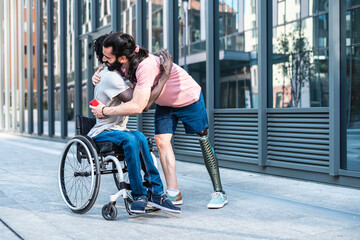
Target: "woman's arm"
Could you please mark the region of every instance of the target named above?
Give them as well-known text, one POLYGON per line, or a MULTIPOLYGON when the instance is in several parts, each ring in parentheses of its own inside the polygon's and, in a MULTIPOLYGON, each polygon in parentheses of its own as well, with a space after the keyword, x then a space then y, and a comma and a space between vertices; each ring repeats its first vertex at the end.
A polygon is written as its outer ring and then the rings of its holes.
POLYGON ((162 50, 160 52, 160 63, 161 73, 159 74, 162 74, 156 85, 153 88, 152 86, 151 95, 147 105, 144 110, 144 111, 148 111, 159 96, 163 89, 168 79, 169 79, 173 63, 171 56, 168 51, 162 50))

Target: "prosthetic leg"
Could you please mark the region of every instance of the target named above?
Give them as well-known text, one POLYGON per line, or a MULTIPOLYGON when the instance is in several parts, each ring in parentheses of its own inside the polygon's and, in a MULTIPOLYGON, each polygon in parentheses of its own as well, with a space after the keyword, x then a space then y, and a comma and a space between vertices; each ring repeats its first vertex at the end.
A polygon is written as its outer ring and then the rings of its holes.
POLYGON ((210 177, 212 181, 213 187, 215 192, 221 192, 225 193, 222 188, 222 184, 221 183, 219 170, 218 163, 214 150, 211 145, 208 137, 207 136, 207 131, 199 133, 200 137, 201 137, 199 140, 204 160, 204 162, 210 177))

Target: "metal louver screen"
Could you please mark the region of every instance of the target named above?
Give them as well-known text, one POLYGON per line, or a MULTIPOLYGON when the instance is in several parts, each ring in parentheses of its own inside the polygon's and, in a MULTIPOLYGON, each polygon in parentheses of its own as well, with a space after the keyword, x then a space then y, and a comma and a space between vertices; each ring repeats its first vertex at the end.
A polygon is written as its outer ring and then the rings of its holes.
POLYGON ((130 130, 137 130, 137 115, 133 115, 135 116, 130 116, 127 124, 127 128, 130 130))
POLYGON ((215 151, 219 160, 227 161, 244 162, 257 164, 258 158, 258 117, 257 110, 251 110, 247 109, 246 111, 239 110, 235 111, 217 110, 214 114, 215 145, 215 151))
POLYGON ((310 171, 316 171, 327 172, 329 165, 329 115, 328 111, 313 111, 309 112, 303 111, 299 112, 287 111, 268 112, 268 160, 267 165, 274 166, 298 169, 302 169, 310 171))
POLYGON ((154 139, 154 110, 149 110, 148 112, 144 112, 142 113, 143 119, 143 131, 142 131, 145 135, 146 137, 150 137, 154 139))
POLYGON ((174 135, 174 152, 177 153, 188 155, 198 156, 202 156, 201 154, 201 150, 199 142, 199 136, 195 135, 188 135, 185 133, 185 129, 182 122, 180 121, 179 120, 178 125, 176 131, 174 135))

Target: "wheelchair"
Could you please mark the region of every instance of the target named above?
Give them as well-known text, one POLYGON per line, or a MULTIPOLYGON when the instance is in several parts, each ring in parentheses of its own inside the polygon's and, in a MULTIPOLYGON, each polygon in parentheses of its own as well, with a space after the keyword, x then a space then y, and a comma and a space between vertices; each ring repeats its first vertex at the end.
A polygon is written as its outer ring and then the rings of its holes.
MULTIPOLYGON (((101 175, 108 174, 112 174, 117 188, 118 192, 110 195, 110 199, 109 203, 104 205, 102 209, 102 216, 107 220, 114 220, 117 216, 117 210, 115 206, 117 200, 120 196, 124 199, 125 207, 129 215, 134 214, 129 210, 133 200, 130 192, 131 190, 127 175, 127 168, 123 150, 122 148, 110 142, 96 142, 91 138, 86 135, 96 123, 96 118, 89 118, 77 115, 76 118, 76 136, 71 139, 65 146, 62 153, 59 166, 59 188, 64 201, 71 210, 76 213, 83 214, 90 210, 94 204, 98 195, 100 187, 101 175)), ((148 138, 149 147, 156 167, 157 167, 156 159, 153 153, 152 142, 151 138, 148 138)), ((148 208, 145 213, 160 211, 156 208, 148 208)), ((147 186, 146 181, 143 186, 147 186)))

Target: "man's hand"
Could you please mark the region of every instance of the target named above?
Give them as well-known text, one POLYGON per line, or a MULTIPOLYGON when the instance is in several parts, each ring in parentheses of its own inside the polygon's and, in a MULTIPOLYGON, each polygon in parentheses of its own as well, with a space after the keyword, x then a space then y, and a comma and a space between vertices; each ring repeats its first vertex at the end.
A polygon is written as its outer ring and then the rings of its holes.
POLYGON ((101 78, 100 74, 99 74, 104 67, 102 65, 94 74, 92 77, 92 82, 94 86, 95 86, 100 82, 101 78))
POLYGON ((161 50, 160 53, 160 57, 159 55, 160 61, 160 69, 162 73, 168 75, 169 77, 172 69, 173 62, 170 53, 166 50, 161 50))
POLYGON ((102 110, 105 105, 100 101, 98 99, 98 103, 100 103, 96 106, 89 105, 89 106, 91 109, 91 110, 95 117, 100 119, 106 117, 102 114, 102 110))

